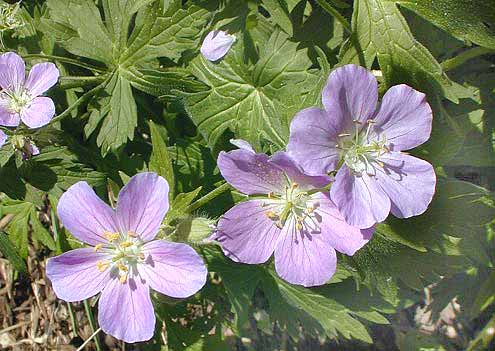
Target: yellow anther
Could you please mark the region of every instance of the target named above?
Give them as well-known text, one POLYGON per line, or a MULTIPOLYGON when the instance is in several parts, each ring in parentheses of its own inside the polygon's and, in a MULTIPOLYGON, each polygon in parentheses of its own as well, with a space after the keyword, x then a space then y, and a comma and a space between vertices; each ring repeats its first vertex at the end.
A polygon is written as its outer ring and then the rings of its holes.
POLYGON ((338 138, 339 137, 351 136, 351 134, 347 133, 340 133, 342 134, 338 134, 338 138))
POLYGON ((361 124, 361 121, 357 120, 358 119, 354 119, 353 122, 357 124, 361 124))
POLYGON ((278 227, 276 228, 283 229, 283 225, 281 221, 278 221, 274 224, 278 227))
POLYGON ((138 234, 132 231, 128 231, 128 236, 133 237, 138 237, 138 234))
POLYGON ((299 184, 295 182, 294 181, 291 185, 291 188, 294 189, 298 188, 299 184))
POLYGON ((124 274, 122 274, 119 278, 120 283, 124 284, 127 280, 128 274, 126 273, 124 274))
POLYGON ((94 247, 94 252, 96 252, 100 250, 103 246, 103 244, 99 243, 101 244, 96 244, 94 247))
POLYGON ((309 205, 306 210, 308 214, 310 214, 314 212, 314 207, 311 205, 309 205))
POLYGON ((265 213, 268 218, 272 220, 275 220, 279 218, 277 214, 275 212, 271 211, 266 211, 265 213))
POLYGON ((144 253, 139 253, 139 257, 142 261, 143 259, 144 261, 145 257, 144 253))
POLYGON ((110 263, 105 261, 98 261, 96 264, 97 269, 101 272, 103 272, 109 267, 110 263))
POLYGON ((128 271, 128 267, 121 263, 118 264, 118 269, 121 271, 126 272, 128 271))
POLYGON ((372 119, 369 119, 366 121, 368 124, 372 124, 376 122, 372 119))
POLYGON ((384 163, 380 161, 376 161, 378 165, 382 168, 384 167, 384 163))
POLYGON ((298 220, 296 224, 296 228, 299 232, 300 231, 303 229, 303 226, 301 222, 299 221, 298 220))
POLYGON ((107 231, 105 231, 103 235, 109 242, 112 242, 118 239, 119 237, 119 233, 114 233, 107 231))
POLYGON ((132 242, 128 240, 129 241, 127 241, 120 243, 120 247, 123 248, 127 248, 133 245, 133 242, 132 242))

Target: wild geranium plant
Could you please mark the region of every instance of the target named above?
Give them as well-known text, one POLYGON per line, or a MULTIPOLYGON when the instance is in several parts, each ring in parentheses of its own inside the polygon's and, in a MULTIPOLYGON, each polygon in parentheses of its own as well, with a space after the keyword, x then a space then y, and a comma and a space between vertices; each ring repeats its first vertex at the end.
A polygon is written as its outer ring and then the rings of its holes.
POLYGON ((494 298, 493 190, 495 97, 494 8, 491 1, 275 0, 59 0, 0 2, 0 348, 84 349, 100 351, 119 349, 190 351, 283 349, 289 351, 312 349, 367 349, 366 343, 404 350, 434 349, 447 351, 493 349, 493 310, 489 307, 494 298), (31 310, 33 323, 25 324, 27 310, 31 310), (425 309, 432 320, 425 327, 425 309))

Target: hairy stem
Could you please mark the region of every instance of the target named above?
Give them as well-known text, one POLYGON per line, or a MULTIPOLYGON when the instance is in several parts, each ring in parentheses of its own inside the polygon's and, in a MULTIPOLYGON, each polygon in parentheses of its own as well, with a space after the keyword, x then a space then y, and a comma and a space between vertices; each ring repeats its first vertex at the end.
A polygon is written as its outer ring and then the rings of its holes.
POLYGON ((88 300, 86 300, 82 303, 84 304, 85 311, 87 315, 92 332, 93 330, 93 335, 87 340, 91 340, 92 337, 95 337, 95 342, 97 351, 102 351, 102 349, 100 341, 97 335, 100 330, 100 328, 96 329, 96 322, 95 320, 88 300))
POLYGON ((230 185, 227 183, 223 184, 212 191, 191 204, 186 208, 186 213, 189 213, 201 207, 210 201, 217 197, 230 188, 230 185))
POLYGON ((37 54, 27 54, 21 56, 25 59, 41 59, 54 60, 70 64, 98 72, 103 72, 107 71, 104 68, 95 66, 87 63, 81 62, 81 61, 65 57, 51 55, 37 54))

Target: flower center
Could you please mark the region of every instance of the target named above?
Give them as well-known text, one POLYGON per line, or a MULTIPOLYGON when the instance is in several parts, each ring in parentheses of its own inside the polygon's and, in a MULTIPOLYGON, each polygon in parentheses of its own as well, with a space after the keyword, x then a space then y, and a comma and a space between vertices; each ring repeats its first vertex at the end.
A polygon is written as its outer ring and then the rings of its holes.
POLYGON ((21 88, 14 91, 9 92, 5 91, 3 93, 4 97, 8 102, 7 109, 12 113, 19 113, 31 103, 32 99, 31 95, 29 93, 26 89, 21 88))
POLYGON ((108 240, 109 244, 97 244, 94 248, 95 252, 101 251, 107 253, 111 256, 111 260, 98 261, 96 264, 97 268, 102 272, 109 269, 119 277, 119 281, 123 284, 127 281, 128 275, 134 272, 136 274, 137 264, 144 262, 145 257, 141 250, 143 243, 136 234, 132 232, 128 232, 125 234, 108 232, 104 232, 103 236, 108 240))
POLYGON ((355 173, 360 174, 364 172, 370 175, 376 175, 375 166, 383 167, 383 163, 379 161, 379 157, 386 153, 390 152, 387 146, 387 141, 385 135, 382 139, 369 141, 369 134, 373 127, 374 121, 369 119, 366 123, 368 125, 364 131, 360 130, 360 124, 362 123, 356 120, 354 122, 356 127, 354 134, 340 134, 339 136, 337 148, 341 151, 341 156, 345 164, 355 173))
POLYGON ((275 222, 276 226, 281 229, 282 229, 287 222, 294 222, 295 228, 299 231, 303 230, 306 227, 310 226, 312 231, 320 229, 315 218, 314 210, 319 206, 318 202, 314 201, 306 191, 302 191, 297 183, 293 182, 285 187, 285 192, 280 194, 269 193, 268 198, 261 206, 269 208, 265 213, 268 218, 275 222))

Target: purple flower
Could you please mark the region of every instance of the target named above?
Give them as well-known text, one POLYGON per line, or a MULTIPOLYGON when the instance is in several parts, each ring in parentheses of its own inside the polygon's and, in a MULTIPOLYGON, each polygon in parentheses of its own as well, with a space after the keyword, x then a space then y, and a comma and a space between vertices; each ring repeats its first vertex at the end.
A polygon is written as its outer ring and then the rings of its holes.
POLYGON ((76 249, 47 260, 47 274, 58 297, 69 302, 83 300, 102 292, 99 299, 98 316, 100 327, 107 333, 126 342, 136 342, 150 339, 154 335, 155 317, 150 295, 150 288, 166 295, 176 298, 185 298, 197 292, 206 282, 207 271, 201 257, 188 245, 160 240, 153 240, 157 234, 163 219, 168 209, 168 185, 165 180, 154 173, 143 173, 133 176, 127 185, 120 191, 116 211, 100 200, 86 182, 79 182, 69 188, 61 197, 57 209, 61 222, 75 237, 94 247, 76 249))
POLYGON ((216 61, 220 59, 226 55, 235 41, 236 37, 225 32, 220 30, 215 30, 208 33, 203 42, 200 50, 202 54, 207 60, 212 61, 216 61))
POLYGON ((331 73, 322 94, 324 109, 310 108, 300 111, 291 122, 288 151, 302 166, 309 174, 323 174, 334 170, 341 164, 330 192, 331 198, 348 223, 361 228, 367 228, 378 222, 384 221, 390 212, 401 219, 424 213, 435 192, 436 177, 433 168, 428 162, 411 156, 401 151, 411 149, 427 141, 431 133, 432 111, 423 94, 406 85, 398 85, 388 89, 377 109, 378 95, 377 82, 373 75, 364 68, 353 65, 346 65, 335 70, 331 73))
POLYGON ((1 129, 0 131, 0 148, 4 145, 8 138, 8 137, 1 129))
POLYGON ((225 254, 235 261, 251 264, 259 264, 267 261, 274 253, 276 271, 282 278, 291 283, 306 286, 322 285, 330 279, 335 272, 337 260, 335 250, 351 255, 368 242, 372 235, 373 229, 360 230, 346 224, 328 195, 317 191, 330 183, 330 176, 308 176, 286 153, 278 152, 271 158, 264 154, 255 153, 249 144, 238 140, 235 144, 241 148, 230 152, 221 152, 218 158, 218 165, 223 176, 231 185, 244 194, 258 196, 233 207, 221 218, 213 238, 220 243, 225 254))
POLYGON ((53 63, 40 63, 33 66, 27 78, 25 76, 25 64, 21 57, 15 53, 9 52, 0 56, 0 86, 2 90, 0 94, 0 125, 17 127, 22 119, 23 123, 30 128, 37 128, 46 125, 51 120, 55 113, 55 107, 53 101, 47 97, 40 96, 57 82, 59 75, 59 71, 53 63))

